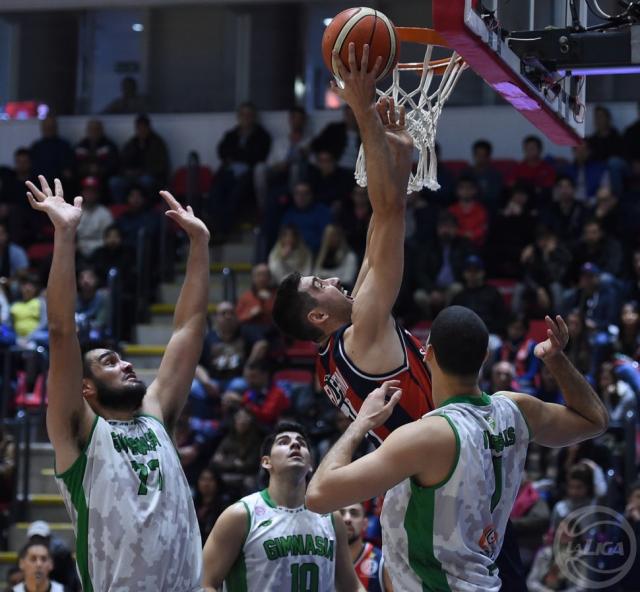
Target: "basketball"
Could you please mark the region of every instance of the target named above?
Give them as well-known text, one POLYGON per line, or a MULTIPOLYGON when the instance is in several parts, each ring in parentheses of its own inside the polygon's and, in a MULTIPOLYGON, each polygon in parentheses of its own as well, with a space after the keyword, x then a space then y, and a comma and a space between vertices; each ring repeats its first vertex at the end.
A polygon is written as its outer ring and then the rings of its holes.
POLYGON ((337 73, 334 69, 332 61, 332 53, 334 49, 338 52, 344 66, 348 69, 348 51, 349 43, 353 42, 355 46, 357 64, 361 62, 364 44, 369 44, 368 71, 371 71, 378 57, 383 59, 378 81, 390 73, 397 63, 399 58, 400 45, 394 25, 383 13, 366 7, 348 9, 339 13, 326 28, 322 41, 322 52, 324 61, 329 71, 337 77, 337 73))

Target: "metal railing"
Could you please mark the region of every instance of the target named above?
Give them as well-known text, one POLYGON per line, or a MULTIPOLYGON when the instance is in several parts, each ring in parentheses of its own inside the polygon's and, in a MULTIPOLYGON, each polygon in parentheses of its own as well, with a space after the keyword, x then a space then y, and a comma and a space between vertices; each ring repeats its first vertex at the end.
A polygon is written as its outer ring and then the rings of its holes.
POLYGON ((236 279, 234 271, 230 268, 226 267, 222 269, 222 278, 223 300, 228 302, 235 303, 237 295, 236 284, 236 279))

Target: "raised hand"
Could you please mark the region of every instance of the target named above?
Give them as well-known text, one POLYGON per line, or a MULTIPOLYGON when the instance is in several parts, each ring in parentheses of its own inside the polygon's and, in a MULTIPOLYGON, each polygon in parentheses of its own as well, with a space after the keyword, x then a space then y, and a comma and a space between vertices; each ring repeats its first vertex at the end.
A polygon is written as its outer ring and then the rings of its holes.
POLYGON ((356 114, 373 106, 375 102, 376 90, 376 80, 382 65, 382 57, 378 57, 371 71, 367 73, 369 57, 369 44, 364 44, 361 62, 358 66, 356 58, 355 44, 351 42, 348 47, 348 59, 349 69, 345 68, 339 55, 335 50, 332 54, 332 58, 334 70, 339 78, 339 82, 331 81, 331 90, 347 103, 356 114))
POLYGON ((359 411, 355 421, 361 425, 364 431, 368 431, 376 428, 385 423, 392 413, 395 406, 402 396, 402 391, 399 387, 400 381, 396 380, 391 380, 385 382, 379 387, 372 391, 365 399, 359 411))
POLYGON ((376 110, 385 129, 387 137, 391 142, 391 144, 406 150, 410 149, 412 153, 414 143, 410 134, 408 133, 406 123, 406 114, 404 106, 400 106, 396 108, 395 103, 393 98, 381 97, 376 104, 376 110))
POLYGON ((39 174, 40 188, 30 181, 26 182, 27 190, 27 197, 30 204, 33 209, 46 213, 53 224, 56 230, 66 230, 75 231, 80 221, 82 213, 82 197, 78 196, 74 198, 73 204, 66 202, 64 196, 62 185, 59 179, 54 180, 54 190, 53 192, 44 176, 39 174))
POLYGON ((534 354, 543 361, 561 353, 566 346, 569 340, 569 332, 566 323, 560 315, 556 315, 555 320, 548 316, 544 317, 547 325, 547 332, 548 338, 544 341, 537 344, 534 350, 534 354))
POLYGON ((185 210, 169 191, 160 191, 160 194, 167 204, 169 208, 164 214, 178 224, 187 234, 191 240, 201 237, 209 240, 210 234, 206 226, 203 221, 194 215, 193 209, 189 205, 185 210))

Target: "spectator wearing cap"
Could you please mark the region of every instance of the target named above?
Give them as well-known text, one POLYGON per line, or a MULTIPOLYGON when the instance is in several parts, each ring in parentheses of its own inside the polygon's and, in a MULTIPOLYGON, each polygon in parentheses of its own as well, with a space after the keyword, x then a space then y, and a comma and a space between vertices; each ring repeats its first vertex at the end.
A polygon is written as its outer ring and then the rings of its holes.
POLYGON ((257 360, 246 363, 243 374, 248 388, 241 395, 232 391, 225 393, 223 400, 225 406, 236 408, 240 405, 254 417, 258 425, 266 430, 270 430, 276 423, 284 412, 291 406, 290 400, 282 389, 271 382, 270 370, 266 362, 262 360, 257 360))
POLYGON ((80 178, 95 177, 99 179, 102 188, 107 180, 117 172, 118 164, 118 150, 114 142, 105 135, 102 122, 97 119, 90 119, 86 126, 86 136, 75 146, 74 151, 77 173, 80 178))
POLYGON ((484 263, 481 258, 476 255, 471 255, 466 259, 463 274, 464 288, 451 300, 451 305, 460 305, 469 308, 478 314, 486 324, 490 334, 502 334, 504 330, 507 316, 505 305, 501 295, 494 286, 486 284, 484 263))
POLYGON ((53 569, 53 561, 48 547, 45 542, 36 540, 29 540, 24 546, 20 552, 19 557, 19 565, 24 577, 23 581, 12 588, 12 592, 68 592, 68 589, 61 583, 51 579, 50 576, 53 569))
POLYGON ((565 311, 576 309, 583 315, 585 324, 589 334, 589 339, 592 349, 592 356, 591 369, 597 368, 602 360, 605 352, 605 348, 613 342, 616 336, 610 331, 610 327, 617 323, 619 316, 619 297, 616 287, 610 282, 602 280, 600 267, 590 262, 582 264, 579 282, 577 288, 569 291, 563 305, 565 311))
POLYGON ((40 520, 36 520, 29 525, 27 532, 27 541, 36 544, 41 544, 47 547, 49 551, 52 564, 52 569, 49 575, 54 580, 61 583, 70 590, 79 590, 79 582, 74 560, 70 549, 62 539, 52 534, 50 526, 46 521, 40 520))
POLYGON ((77 246, 80 253, 85 259, 90 258, 93 252, 98 248, 103 246, 104 234, 105 230, 113 223, 113 217, 109 209, 100 203, 101 195, 100 180, 94 176, 84 177, 81 183, 81 194, 83 198, 82 209, 82 214, 77 232, 77 246))
POLYGON ((153 130, 150 118, 145 115, 139 115, 135 121, 135 135, 127 141, 123 148, 121 156, 121 169, 124 175, 113 177, 110 182, 111 191, 114 198, 121 202, 131 186, 137 184, 142 186, 149 192, 167 183, 169 168, 169 156, 165 141, 153 130))

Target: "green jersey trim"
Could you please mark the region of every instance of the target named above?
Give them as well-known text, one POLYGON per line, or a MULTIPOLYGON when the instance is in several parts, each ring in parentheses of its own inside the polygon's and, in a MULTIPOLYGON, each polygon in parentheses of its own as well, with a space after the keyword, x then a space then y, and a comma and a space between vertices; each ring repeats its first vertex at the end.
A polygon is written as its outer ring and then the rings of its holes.
POLYGON ((411 481, 411 493, 408 503, 404 521, 404 528, 407 534, 408 550, 408 559, 411 568, 422 583, 422 591, 427 592, 451 592, 446 576, 441 564, 434 554, 434 543, 435 488, 422 488, 411 481))
POLYGON ((246 563, 245 562, 244 551, 243 549, 234 563, 225 580, 226 587, 229 592, 248 592, 246 563))
POLYGON ((438 406, 443 407, 446 405, 457 403, 462 403, 471 404, 477 406, 487 406, 491 404, 491 400, 488 394, 483 392, 480 396, 474 395, 461 395, 452 397, 446 400, 438 406))
POLYGON ((455 458, 449 472, 443 480, 433 485, 428 486, 424 486, 418 483, 413 476, 411 478, 412 487, 420 488, 420 490, 427 489, 435 490, 445 485, 452 477, 457 467, 459 462, 461 445, 459 433, 452 419, 447 414, 443 413, 436 416, 442 417, 446 419, 454 433, 456 446, 455 458))
POLYGON ((77 524, 76 539, 76 560, 82 584, 82 588, 87 592, 93 592, 93 588, 88 567, 88 509, 83 484, 87 462, 86 450, 83 451, 70 468, 57 478, 63 481, 70 495, 71 501, 76 511, 77 516, 76 519, 77 524))
MULTIPOLYGON (((67 470, 62 473, 58 473, 55 464, 55 457, 54 460, 54 471, 55 477, 64 481, 66 475, 72 473, 75 469, 76 465, 81 463, 81 459, 83 455, 85 455, 91 441, 100 416, 96 415, 93 421, 89 436, 85 444, 78 457, 74 462, 67 470)), ((86 466, 86 458, 83 465, 86 466)), ((83 474, 84 472, 84 466, 83 468, 83 474)))
POLYGON ((260 494, 263 499, 268 506, 272 508, 277 508, 277 506, 271 497, 268 491, 268 489, 264 489, 260 491, 260 494))
POLYGON ((249 533, 250 533, 251 527, 251 512, 248 505, 244 500, 240 500, 240 501, 244 506, 246 511, 247 521, 247 531, 246 531, 242 545, 244 546, 245 543, 249 533))

